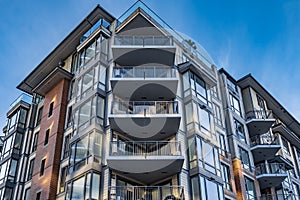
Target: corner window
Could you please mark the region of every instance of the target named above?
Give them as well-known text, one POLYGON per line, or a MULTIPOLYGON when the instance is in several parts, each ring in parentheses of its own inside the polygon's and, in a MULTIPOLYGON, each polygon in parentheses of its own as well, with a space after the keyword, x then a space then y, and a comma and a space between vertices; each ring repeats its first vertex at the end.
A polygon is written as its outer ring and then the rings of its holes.
POLYGON ((289 146, 287 140, 285 138, 281 137, 282 141, 283 150, 286 154, 290 155, 289 146))
POLYGON ((51 117, 53 113, 54 102, 51 102, 49 106, 48 118, 49 117, 51 117))
POLYGON ((201 176, 193 177, 192 180, 192 195, 194 200, 198 199, 205 200, 223 200, 224 198, 223 188, 222 185, 219 184, 213 180, 209 180, 203 176, 199 175, 201 176), (200 191, 199 189, 200 186, 200 191), (199 180, 200 178, 200 182, 199 180))
POLYGON ((200 130, 204 133, 208 135, 212 134, 211 133, 210 115, 207 110, 201 109, 199 106, 198 108, 199 114, 200 130))
POLYGON ((100 183, 100 175, 94 172, 89 172, 83 176, 67 184, 67 191, 66 200, 77 199, 99 199, 100 183))
POLYGON ((59 187, 59 191, 60 193, 65 191, 65 184, 67 173, 67 167, 63 167, 61 170, 60 180, 59 185, 60 183, 59 187))

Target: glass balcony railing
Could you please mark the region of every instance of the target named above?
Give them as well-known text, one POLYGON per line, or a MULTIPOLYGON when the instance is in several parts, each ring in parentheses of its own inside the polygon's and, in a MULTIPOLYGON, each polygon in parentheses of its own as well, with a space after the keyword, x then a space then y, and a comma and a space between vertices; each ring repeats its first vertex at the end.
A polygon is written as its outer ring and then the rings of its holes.
POLYGON ((9 110, 15 106, 17 104, 22 101, 26 103, 31 104, 32 102, 32 96, 31 96, 27 94, 24 93, 20 95, 15 101, 10 104, 10 106, 9 110))
POLYGON ((114 41, 114 45, 119 46, 173 46, 173 41, 172 37, 162 36, 115 36, 114 41))
POLYGON ((178 114, 178 102, 176 101, 114 101, 112 107, 112 114, 143 114, 144 116, 154 114, 178 114))
POLYGON ((84 33, 80 40, 80 43, 82 43, 91 35, 100 27, 104 27, 104 28, 108 29, 108 28, 110 25, 110 23, 106 21, 106 20, 102 18, 103 19, 99 19, 85 34, 84 33))
POLYGON ((251 146, 262 145, 278 145, 279 143, 278 139, 276 136, 275 138, 270 136, 271 135, 256 135, 258 136, 254 136, 250 138, 251 142, 251 146))
POLYGON ((247 120, 256 119, 272 119, 272 111, 270 110, 253 110, 255 111, 250 111, 246 113, 246 118, 247 120))
POLYGON ((113 77, 116 78, 172 78, 176 77, 175 72, 177 71, 173 68, 168 66, 119 66, 113 68, 113 77))
POLYGON ((130 200, 183 200, 184 198, 184 192, 183 187, 179 186, 116 186, 114 187, 110 187, 109 190, 109 199, 112 200, 119 200, 123 199, 130 200))
POLYGON ((263 164, 256 165, 256 175, 259 176, 257 175, 270 174, 286 174, 287 172, 285 165, 286 164, 280 163, 269 163, 267 164, 263 163, 263 164))
POLYGON ((112 141, 110 147, 110 155, 113 156, 180 156, 181 154, 180 142, 158 141, 112 141))

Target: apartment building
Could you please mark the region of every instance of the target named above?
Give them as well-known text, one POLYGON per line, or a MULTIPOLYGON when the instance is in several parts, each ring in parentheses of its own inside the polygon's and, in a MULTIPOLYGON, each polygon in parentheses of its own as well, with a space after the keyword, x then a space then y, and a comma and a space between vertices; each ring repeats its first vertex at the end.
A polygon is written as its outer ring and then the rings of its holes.
POLYGON ((138 1, 117 19, 99 5, 16 87, 24 93, 12 103, 7 114, 7 124, 3 129, 3 144, 0 163, 0 199, 50 199, 153 200, 218 200, 240 200, 299 199, 300 169, 300 124, 255 78, 249 75, 237 80, 223 69, 218 69, 209 55, 202 46, 175 31, 142 2, 138 1))

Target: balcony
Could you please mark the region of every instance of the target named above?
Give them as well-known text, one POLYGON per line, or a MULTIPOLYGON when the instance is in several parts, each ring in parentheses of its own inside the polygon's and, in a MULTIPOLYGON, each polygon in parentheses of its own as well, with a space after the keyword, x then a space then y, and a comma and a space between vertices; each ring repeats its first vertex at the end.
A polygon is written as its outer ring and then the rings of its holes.
POLYGON ((251 139, 251 149, 255 163, 261 162, 262 161, 271 159, 275 157, 275 155, 281 147, 279 143, 278 138, 274 138, 268 135, 264 135, 260 136, 256 135, 258 136, 253 136, 251 139))
POLYGON ((183 187, 179 186, 117 186, 113 187, 109 187, 109 200, 184 200, 184 192, 183 187))
POLYGON ((256 166, 256 177, 260 184, 260 186, 261 190, 267 188, 271 187, 275 187, 282 183, 285 178, 287 178, 287 171, 284 163, 270 163, 266 164, 264 163, 256 166))
POLYGON ((114 44, 112 46, 113 55, 115 62, 116 62, 122 65, 134 65, 134 66, 151 63, 159 63, 165 65, 171 66, 174 64, 175 54, 176 49, 173 43, 173 38, 165 36, 115 36, 114 40, 114 44))
POLYGON ((178 105, 177 101, 114 101, 112 104, 112 114, 108 116, 111 128, 135 140, 159 140, 167 138, 175 134, 178 130, 180 122, 181 117, 178 113, 178 105))
POLYGON ((110 153, 107 159, 108 166, 112 169, 124 174, 128 177, 146 184, 150 184, 168 177, 180 172, 183 164, 184 158, 181 153, 180 142, 158 141, 114 141, 110 143, 110 153))
POLYGON ((111 84, 114 94, 118 96, 126 99, 135 100, 141 100, 141 98, 153 100, 158 99, 166 99, 164 100, 175 99, 177 91, 178 80, 176 76, 176 69, 172 67, 168 66, 125 66, 119 67, 113 67, 113 76, 111 79, 111 84))
POLYGON ((11 109, 13 108, 18 104, 22 102, 28 105, 30 105, 32 102, 32 96, 25 93, 22 93, 15 101, 10 104, 9 111, 13 110, 11 109))
POLYGON ((246 122, 248 129, 250 137, 251 136, 259 135, 264 133, 268 132, 271 127, 275 121, 274 117, 273 119, 271 110, 254 110, 256 111, 251 111, 246 113, 246 122))

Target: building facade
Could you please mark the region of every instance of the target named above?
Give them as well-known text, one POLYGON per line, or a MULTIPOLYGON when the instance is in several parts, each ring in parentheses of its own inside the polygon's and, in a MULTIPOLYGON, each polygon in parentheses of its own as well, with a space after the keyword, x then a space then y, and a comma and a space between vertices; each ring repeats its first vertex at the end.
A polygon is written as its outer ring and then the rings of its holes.
POLYGON ((7 114, 7 124, 3 129, 0 169, 0 199, 30 199, 41 200, 46 199, 73 200, 90 199, 113 200, 224 200, 256 200, 299 199, 300 171, 300 124, 255 78, 249 75, 237 80, 223 69, 218 69, 209 55, 199 44, 173 30, 164 21, 142 2, 138 1, 117 19, 99 5, 16 87, 25 93, 12 103, 7 114))

